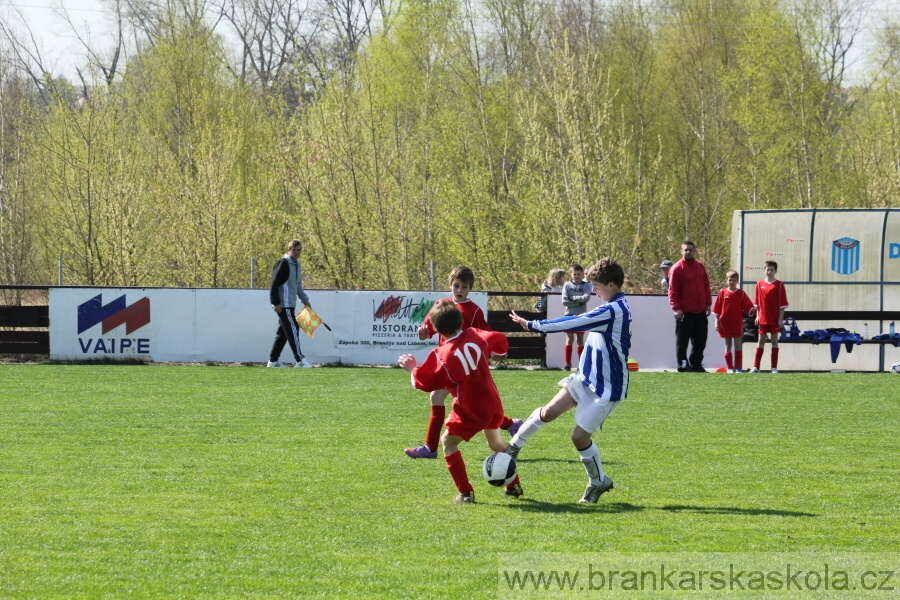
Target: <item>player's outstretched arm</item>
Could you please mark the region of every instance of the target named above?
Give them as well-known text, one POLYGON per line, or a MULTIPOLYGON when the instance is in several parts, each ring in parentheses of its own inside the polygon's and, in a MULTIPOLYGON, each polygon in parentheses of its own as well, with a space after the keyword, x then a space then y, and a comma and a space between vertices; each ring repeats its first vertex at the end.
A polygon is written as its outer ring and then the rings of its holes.
POLYGON ((528 331, 528 327, 527 325, 528 321, 520 316, 513 310, 510 314, 511 320, 519 325, 523 330, 528 331))

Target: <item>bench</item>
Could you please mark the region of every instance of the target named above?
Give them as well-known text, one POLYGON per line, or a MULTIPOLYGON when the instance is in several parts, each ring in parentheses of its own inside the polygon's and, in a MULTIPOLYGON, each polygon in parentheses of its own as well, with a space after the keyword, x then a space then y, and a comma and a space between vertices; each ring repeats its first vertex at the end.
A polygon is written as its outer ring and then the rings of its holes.
MULTIPOLYGON (((887 324, 893 321, 900 321, 900 311, 813 311, 785 310, 785 318, 791 317, 796 320, 800 332, 831 327, 841 327, 862 334, 863 324, 868 322, 869 328, 869 338, 889 328, 887 324), (829 326, 813 326, 811 322, 828 322, 829 326)), ((898 340, 882 340, 864 339, 861 344, 880 347, 879 370, 884 370, 885 364, 885 346, 896 346, 898 340)), ((805 344, 821 344, 830 345, 830 340, 796 339, 783 339, 779 337, 778 345, 805 344)), ((751 340, 745 335, 743 343, 757 343, 756 339, 751 340)))
MULTIPOLYGON (((506 334, 509 342, 508 359, 530 359, 540 361, 541 366, 545 366, 546 356, 545 338, 542 334, 525 331, 509 318, 510 309, 506 308, 502 310, 488 310, 487 321, 492 330, 506 334)), ((524 318, 530 320, 543 319, 547 318, 546 312, 536 312, 531 308, 536 298, 547 294, 539 292, 497 292, 492 291, 488 292, 490 304, 496 305, 499 298, 514 298, 513 304, 517 313, 524 318), (517 306, 527 305, 528 309, 520 310, 517 306)), ((504 304, 510 305, 508 299, 504 304)))
MULTIPOLYGON (((488 323, 493 331, 505 333, 509 342, 508 359, 531 359, 540 360, 543 366, 546 357, 545 340, 542 334, 527 332, 509 318, 509 310, 501 311, 488 311, 488 323)), ((516 310, 517 314, 528 320, 546 319, 546 313, 516 310)))
POLYGON ((49 355, 50 350, 49 321, 49 306, 0 306, 0 354, 44 354, 49 355))

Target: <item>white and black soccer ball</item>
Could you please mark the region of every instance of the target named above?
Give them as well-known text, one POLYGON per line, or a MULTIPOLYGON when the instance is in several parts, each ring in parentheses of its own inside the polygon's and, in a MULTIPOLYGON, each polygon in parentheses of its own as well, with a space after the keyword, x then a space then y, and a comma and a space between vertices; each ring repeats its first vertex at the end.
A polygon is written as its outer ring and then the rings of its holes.
POLYGON ((498 487, 508 485, 515 479, 517 472, 516 464, 514 458, 507 454, 502 452, 493 454, 487 457, 483 464, 483 475, 485 479, 490 485, 498 487))
POLYGON ((900 361, 893 363, 890 368, 890 371, 895 374, 900 374, 900 361))

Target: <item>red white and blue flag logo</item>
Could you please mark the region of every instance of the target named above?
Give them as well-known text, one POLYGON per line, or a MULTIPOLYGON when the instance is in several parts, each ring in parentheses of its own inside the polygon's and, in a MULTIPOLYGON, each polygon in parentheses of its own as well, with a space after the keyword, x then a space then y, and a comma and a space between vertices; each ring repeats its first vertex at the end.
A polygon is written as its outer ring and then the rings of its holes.
POLYGON ((130 337, 132 333, 150 323, 151 318, 149 297, 144 297, 130 305, 127 304, 125 294, 104 305, 101 293, 77 306, 77 323, 78 341, 83 354, 131 354, 148 355, 150 351, 150 339, 130 337), (124 335, 104 337, 110 332, 121 326, 125 326, 124 335), (101 326, 100 335, 88 333, 89 338, 80 336, 97 326, 101 326))
POLYGON ((126 325, 126 335, 150 323, 150 302, 148 297, 142 298, 130 306, 126 305, 126 299, 125 294, 105 305, 102 304, 102 293, 78 306, 78 335, 98 324, 102 324, 102 335, 123 324, 126 325))

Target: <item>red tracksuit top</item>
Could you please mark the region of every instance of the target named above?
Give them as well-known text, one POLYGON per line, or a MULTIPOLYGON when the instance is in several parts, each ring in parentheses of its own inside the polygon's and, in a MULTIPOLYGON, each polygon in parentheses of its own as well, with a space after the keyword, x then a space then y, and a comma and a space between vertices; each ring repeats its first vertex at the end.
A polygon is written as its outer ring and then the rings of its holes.
POLYGON ((673 310, 680 310, 685 313, 703 313, 712 305, 712 299, 708 276, 703 264, 699 260, 686 261, 681 258, 669 271, 669 286, 668 295, 670 304, 673 310))

